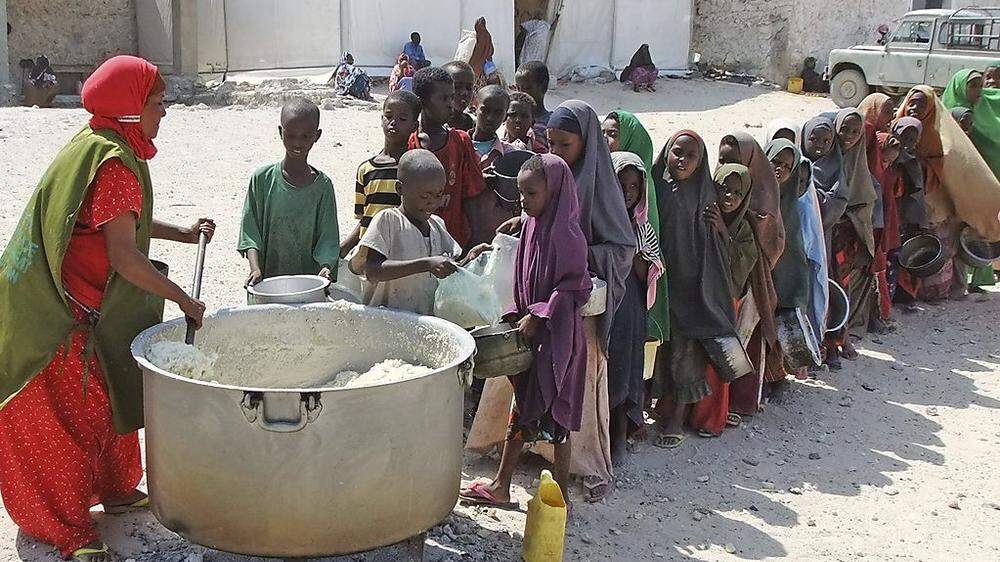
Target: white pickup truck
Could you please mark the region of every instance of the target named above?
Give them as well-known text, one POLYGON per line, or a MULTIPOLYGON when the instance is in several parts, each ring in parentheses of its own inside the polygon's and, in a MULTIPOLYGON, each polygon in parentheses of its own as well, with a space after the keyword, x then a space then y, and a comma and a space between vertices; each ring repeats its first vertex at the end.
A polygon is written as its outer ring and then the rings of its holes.
POLYGON ((840 107, 857 106, 863 98, 876 89, 894 96, 903 95, 915 85, 926 84, 939 89, 944 88, 954 73, 965 68, 983 70, 1000 58, 1000 8, 977 8, 922 10, 909 12, 899 20, 895 29, 885 37, 883 46, 859 46, 831 51, 825 75, 829 80, 832 99, 840 107))

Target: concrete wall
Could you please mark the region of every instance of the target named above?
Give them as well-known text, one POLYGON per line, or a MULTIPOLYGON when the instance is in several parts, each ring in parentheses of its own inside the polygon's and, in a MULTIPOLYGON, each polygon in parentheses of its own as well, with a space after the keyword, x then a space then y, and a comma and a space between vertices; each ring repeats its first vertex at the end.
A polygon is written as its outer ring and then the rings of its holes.
POLYGON ((72 0, 7 0, 7 15, 12 31, 8 38, 8 60, 14 80, 20 81, 19 60, 45 54, 58 72, 61 66, 94 67, 113 55, 125 53, 134 54, 138 51, 135 0, 89 0, 84 2, 72 0))
POLYGON ((878 25, 891 22, 911 9, 912 0, 844 0, 839 2, 828 0, 694 0, 695 10, 692 43, 692 50, 702 55, 702 62, 731 70, 756 74, 782 84, 788 76, 798 73, 804 58, 811 56, 818 58, 818 68, 822 70, 830 50, 865 43, 874 44, 878 25))

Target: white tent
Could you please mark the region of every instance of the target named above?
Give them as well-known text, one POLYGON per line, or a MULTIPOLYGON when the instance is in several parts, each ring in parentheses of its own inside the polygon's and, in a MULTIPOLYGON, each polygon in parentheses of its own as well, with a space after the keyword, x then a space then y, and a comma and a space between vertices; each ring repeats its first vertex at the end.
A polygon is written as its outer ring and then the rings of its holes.
POLYGON ((558 17, 547 60, 547 64, 552 74, 559 77, 567 75, 577 66, 592 65, 620 70, 627 66, 634 52, 644 43, 649 43, 652 59, 660 69, 678 70, 688 68, 692 18, 692 0, 564 0, 559 7, 550 5, 550 12, 558 10, 558 17))
MULTIPOLYGON (((351 51, 357 63, 374 75, 387 75, 413 30, 421 33, 426 56, 438 65, 453 59, 462 29, 472 29, 475 19, 485 16, 495 45, 494 62, 509 80, 514 72, 514 0, 435 0, 426 3, 403 0, 197 0, 195 13, 196 39, 193 46, 185 43, 184 51, 196 50, 198 72, 210 72, 334 67, 343 51, 351 51)), ((594 65, 621 70, 641 43, 649 43, 653 59, 661 69, 687 69, 691 31, 691 0, 548 0, 549 21, 555 28, 546 59, 553 74, 561 77, 581 65, 594 65)), ((177 38, 171 30, 171 0, 145 0, 137 4, 140 51, 145 56, 162 64, 171 64, 177 38)))

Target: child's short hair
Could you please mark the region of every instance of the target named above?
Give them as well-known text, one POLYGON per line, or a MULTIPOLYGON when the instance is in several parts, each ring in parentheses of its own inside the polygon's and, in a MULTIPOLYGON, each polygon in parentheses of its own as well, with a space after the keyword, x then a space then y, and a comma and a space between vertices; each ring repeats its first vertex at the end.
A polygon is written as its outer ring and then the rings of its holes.
POLYGON ((468 62, 458 60, 454 60, 446 63, 441 67, 450 74, 469 73, 475 76, 474 70, 468 62))
POLYGON ((506 89, 498 85, 488 85, 481 88, 476 92, 475 99, 481 103, 486 99, 493 97, 501 97, 509 106, 510 96, 506 89))
POLYGON ((384 107, 391 103, 398 102, 404 103, 413 111, 414 115, 419 115, 422 109, 422 104, 420 98, 412 92, 403 90, 399 90, 389 93, 384 102, 384 107))
POLYGON ((544 161, 541 155, 536 154, 523 163, 520 171, 525 172, 532 172, 530 173, 540 172, 544 174, 544 161))
POLYGON ((415 73, 413 79, 413 93, 422 100, 430 95, 435 84, 455 84, 450 74, 442 68, 432 66, 423 68, 415 73))
POLYGON ((404 153, 400 159, 398 165, 397 178, 400 183, 404 185, 409 182, 420 181, 432 175, 439 175, 442 179, 446 181, 446 174, 443 166, 435 155, 431 152, 425 149, 413 149, 404 153))
POLYGON ((540 61, 530 61, 522 64, 517 70, 517 73, 527 77, 531 81, 539 85, 543 90, 547 90, 549 86, 549 71, 546 65, 540 61))
POLYGON ((288 100, 282 107, 280 115, 281 122, 286 122, 289 120, 300 118, 311 118, 318 126, 320 119, 320 112, 319 108, 314 102, 302 97, 296 97, 288 100))
POLYGON ((518 91, 514 91, 509 93, 510 104, 516 103, 520 103, 527 104, 534 112, 535 106, 535 102, 533 98, 526 93, 518 91))

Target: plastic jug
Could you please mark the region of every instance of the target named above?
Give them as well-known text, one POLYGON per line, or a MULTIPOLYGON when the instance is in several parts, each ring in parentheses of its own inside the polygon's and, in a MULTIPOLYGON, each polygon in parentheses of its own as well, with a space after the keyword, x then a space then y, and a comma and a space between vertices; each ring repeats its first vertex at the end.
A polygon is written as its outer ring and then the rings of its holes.
POLYGON ((535 496, 529 501, 524 533, 522 557, 525 562, 558 562, 563 560, 564 545, 567 510, 561 489, 549 470, 542 470, 540 483, 535 496))

